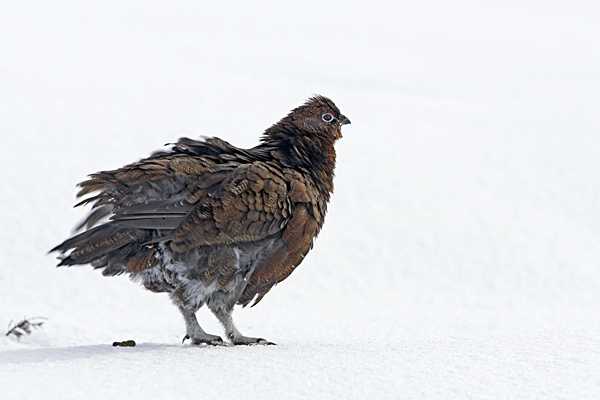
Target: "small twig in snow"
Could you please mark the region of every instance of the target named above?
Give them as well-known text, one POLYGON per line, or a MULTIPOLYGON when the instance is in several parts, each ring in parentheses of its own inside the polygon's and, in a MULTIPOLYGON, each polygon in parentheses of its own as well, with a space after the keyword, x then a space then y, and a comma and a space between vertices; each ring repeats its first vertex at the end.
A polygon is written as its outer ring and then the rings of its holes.
POLYGON ((5 336, 15 336, 19 341, 22 336, 31 334, 33 328, 38 328, 43 325, 44 321, 35 322, 40 319, 47 320, 47 318, 41 317, 34 317, 29 319, 25 318, 18 323, 13 325, 12 320, 8 326, 8 330, 5 336))

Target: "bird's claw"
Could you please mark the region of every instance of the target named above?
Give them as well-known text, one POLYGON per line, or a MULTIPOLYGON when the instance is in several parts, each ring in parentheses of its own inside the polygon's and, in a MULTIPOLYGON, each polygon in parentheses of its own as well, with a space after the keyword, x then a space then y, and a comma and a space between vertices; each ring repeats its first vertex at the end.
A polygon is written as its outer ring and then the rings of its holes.
POLYGON ((203 344, 215 346, 227 346, 227 344, 223 341, 221 337, 217 336, 211 336, 204 338, 191 338, 187 333, 182 340, 182 345, 186 340, 191 339, 193 345, 199 345, 203 344))
POLYGON ((272 345, 276 345, 276 343, 265 340, 265 339, 260 338, 258 339, 257 340, 257 345, 268 345, 266 346, 272 345))
POLYGON ((232 338, 232 344, 237 345, 255 346, 258 345, 276 345, 276 343, 270 342, 262 338, 241 337, 240 339, 239 336, 236 340, 232 338))

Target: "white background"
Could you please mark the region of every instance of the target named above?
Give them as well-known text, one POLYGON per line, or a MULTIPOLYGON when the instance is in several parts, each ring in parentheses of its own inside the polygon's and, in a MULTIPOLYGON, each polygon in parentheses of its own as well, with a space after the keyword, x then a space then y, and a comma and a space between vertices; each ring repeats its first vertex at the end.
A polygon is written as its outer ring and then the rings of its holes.
MULTIPOLYGON (((39 315, 47 318, 45 325, 20 341, 0 335, 0 397, 5 398, 437 398, 600 398, 600 9, 596 1, 494 1, 375 2, 371 1, 234 2, 154 1, 125 2, 3 1, 0 10, 0 325, 39 315), (72 208, 76 186, 89 173, 116 168, 145 156, 180 137, 218 136, 244 148, 256 145, 262 132, 314 93, 329 96, 352 121, 338 145, 335 191, 322 234, 302 266, 255 307, 233 313, 241 332, 275 341, 278 346, 221 348, 183 346, 184 322, 166 296, 149 293, 123 276, 109 279, 89 267, 55 268, 56 260, 46 252, 67 237, 86 211, 72 208), (112 348, 112 341, 131 339, 139 344, 134 348, 112 348)), ((212 315, 201 309, 200 324, 210 333, 224 333, 212 315)))

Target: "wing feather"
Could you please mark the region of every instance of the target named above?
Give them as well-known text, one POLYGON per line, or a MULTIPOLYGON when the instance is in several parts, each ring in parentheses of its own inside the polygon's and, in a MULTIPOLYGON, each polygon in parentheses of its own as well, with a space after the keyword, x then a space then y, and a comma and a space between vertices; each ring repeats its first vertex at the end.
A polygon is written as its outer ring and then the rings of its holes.
POLYGON ((280 231, 290 220, 282 215, 290 215, 291 203, 287 197, 287 184, 280 174, 274 174, 266 167, 264 162, 257 161, 250 164, 241 164, 227 174, 221 174, 222 179, 218 181, 211 177, 212 187, 201 183, 200 186, 209 189, 207 193, 199 199, 196 210, 189 213, 183 222, 174 232, 171 247, 177 251, 186 251, 195 246, 238 243, 261 240, 280 231))

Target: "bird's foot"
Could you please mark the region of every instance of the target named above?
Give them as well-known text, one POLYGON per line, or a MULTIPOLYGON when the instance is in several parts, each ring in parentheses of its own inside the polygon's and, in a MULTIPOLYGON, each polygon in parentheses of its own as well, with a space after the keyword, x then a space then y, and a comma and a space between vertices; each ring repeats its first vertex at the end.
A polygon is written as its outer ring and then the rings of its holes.
POLYGON ((276 345, 275 343, 271 342, 268 341, 262 338, 256 338, 243 336, 241 335, 237 336, 233 335, 229 335, 229 339, 233 345, 276 345))
POLYGON ((199 335, 192 337, 188 334, 186 334, 181 342, 184 343, 187 339, 191 339, 191 343, 194 345, 198 345, 205 344, 215 346, 227 346, 220 336, 207 334, 199 335))

